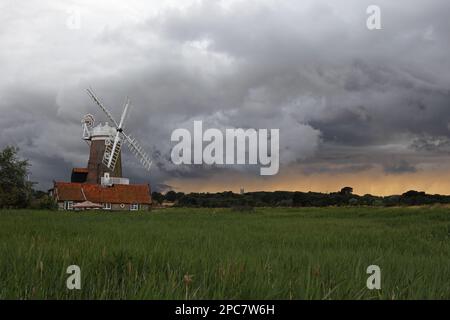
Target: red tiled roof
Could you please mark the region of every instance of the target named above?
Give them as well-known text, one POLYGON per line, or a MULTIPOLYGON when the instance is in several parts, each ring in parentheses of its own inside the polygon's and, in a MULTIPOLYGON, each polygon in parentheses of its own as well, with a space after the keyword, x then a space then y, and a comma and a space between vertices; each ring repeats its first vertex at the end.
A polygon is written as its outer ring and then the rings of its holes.
POLYGON ((88 168, 74 168, 73 167, 72 172, 77 173, 88 173, 88 168))
POLYGON ((86 200, 97 203, 103 203, 130 204, 134 203, 147 204, 151 204, 150 189, 149 185, 144 184, 116 185, 109 187, 104 187, 97 184, 77 183, 55 182, 54 187, 58 201, 84 201, 86 200))

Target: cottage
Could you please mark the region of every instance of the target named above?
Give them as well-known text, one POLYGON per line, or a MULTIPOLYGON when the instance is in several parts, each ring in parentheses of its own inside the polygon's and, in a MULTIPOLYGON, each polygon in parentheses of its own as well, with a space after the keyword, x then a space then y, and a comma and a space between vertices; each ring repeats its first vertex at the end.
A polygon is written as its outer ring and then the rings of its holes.
POLYGON ((55 182, 53 189, 50 190, 50 193, 54 198, 58 205, 58 209, 63 210, 74 210, 74 205, 88 201, 102 206, 103 210, 129 210, 133 211, 142 210, 149 210, 151 203, 150 185, 146 184, 115 184, 108 186, 98 184, 67 182, 55 182))

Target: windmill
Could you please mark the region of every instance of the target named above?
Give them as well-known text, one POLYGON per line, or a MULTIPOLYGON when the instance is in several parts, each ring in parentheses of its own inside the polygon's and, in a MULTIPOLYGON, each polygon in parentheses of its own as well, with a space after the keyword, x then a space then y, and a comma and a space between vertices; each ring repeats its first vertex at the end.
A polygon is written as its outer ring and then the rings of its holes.
POLYGON ((117 177, 121 177, 121 153, 122 145, 125 143, 144 168, 149 171, 151 167, 152 163, 148 155, 139 144, 136 139, 125 131, 125 123, 130 107, 130 101, 127 97, 121 117, 118 123, 109 111, 100 101, 91 88, 86 90, 88 94, 106 115, 111 122, 112 126, 107 122, 103 125, 94 126, 94 117, 89 114, 85 115, 82 120, 83 132, 83 139, 91 142, 91 146, 90 157, 88 166, 90 177, 88 173, 88 181, 95 183, 99 183, 100 178, 107 170, 117 177))

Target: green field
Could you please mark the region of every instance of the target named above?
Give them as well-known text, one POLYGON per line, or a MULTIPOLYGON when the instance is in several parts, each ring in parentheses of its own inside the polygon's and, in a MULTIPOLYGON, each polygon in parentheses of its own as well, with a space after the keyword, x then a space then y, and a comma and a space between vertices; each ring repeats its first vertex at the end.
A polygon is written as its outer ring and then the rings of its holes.
POLYGON ((90 212, 0 211, 0 299, 7 299, 186 299, 442 299, 450 299, 450 209, 442 207, 425 207, 421 208, 313 208, 291 209, 258 209, 253 212, 235 212, 225 209, 168 209, 139 213, 90 212), (66 289, 66 268, 73 263, 81 267, 82 290, 71 290, 66 289), (373 264, 381 266, 381 290, 368 290, 366 268, 373 264), (183 280, 185 273, 193 276, 188 286, 183 280))

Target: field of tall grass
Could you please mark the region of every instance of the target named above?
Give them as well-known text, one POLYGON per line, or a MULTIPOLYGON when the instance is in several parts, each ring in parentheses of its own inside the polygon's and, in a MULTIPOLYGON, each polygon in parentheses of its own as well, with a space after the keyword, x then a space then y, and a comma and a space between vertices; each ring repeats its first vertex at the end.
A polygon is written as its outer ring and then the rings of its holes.
POLYGON ((61 212, 0 210, 0 299, 288 299, 450 299, 450 209, 442 207, 425 207, 420 208, 341 208, 257 209, 253 212, 234 212, 228 209, 165 209, 148 212, 61 212), (66 289, 67 267, 74 264, 81 267, 82 290, 66 289), (366 268, 370 265, 378 265, 381 269, 381 290, 368 290, 366 268))

